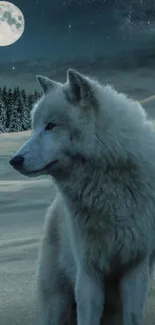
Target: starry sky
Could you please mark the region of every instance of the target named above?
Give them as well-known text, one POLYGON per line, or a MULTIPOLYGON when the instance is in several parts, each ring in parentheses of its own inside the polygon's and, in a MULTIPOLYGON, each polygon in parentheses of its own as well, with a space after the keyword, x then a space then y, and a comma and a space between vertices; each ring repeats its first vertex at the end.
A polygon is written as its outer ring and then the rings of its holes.
POLYGON ((41 58, 52 60, 70 60, 81 57, 88 57, 92 59, 97 55, 109 54, 114 54, 125 49, 132 49, 143 46, 151 46, 153 40, 155 35, 155 17, 153 14, 155 0, 86 0, 12 0, 13 3, 20 8, 24 15, 25 19, 25 31, 20 40, 10 46, 4 47, 0 47, 0 62, 4 61, 13 62, 11 61, 33 60, 41 58))

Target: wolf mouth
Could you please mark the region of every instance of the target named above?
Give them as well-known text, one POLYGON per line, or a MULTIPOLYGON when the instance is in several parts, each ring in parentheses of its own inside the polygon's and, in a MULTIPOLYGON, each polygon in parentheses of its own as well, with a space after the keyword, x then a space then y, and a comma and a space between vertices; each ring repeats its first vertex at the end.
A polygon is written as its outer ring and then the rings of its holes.
POLYGON ((50 168, 56 165, 57 162, 58 164, 58 160, 55 160, 53 161, 42 168, 37 170, 32 170, 30 171, 24 168, 25 167, 18 168, 18 169, 14 167, 14 169, 15 169, 20 173, 27 176, 32 175, 38 175, 44 173, 42 172, 47 172, 50 168))

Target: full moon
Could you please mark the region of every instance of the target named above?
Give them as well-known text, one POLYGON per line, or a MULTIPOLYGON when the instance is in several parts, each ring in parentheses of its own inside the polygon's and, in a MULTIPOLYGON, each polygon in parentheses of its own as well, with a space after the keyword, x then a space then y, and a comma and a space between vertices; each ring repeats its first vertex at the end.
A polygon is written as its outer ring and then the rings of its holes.
POLYGON ((0 46, 7 46, 12 44, 16 42, 22 35, 24 31, 25 26, 25 22, 24 17, 20 9, 12 3, 4 1, 0 1, 0 46))

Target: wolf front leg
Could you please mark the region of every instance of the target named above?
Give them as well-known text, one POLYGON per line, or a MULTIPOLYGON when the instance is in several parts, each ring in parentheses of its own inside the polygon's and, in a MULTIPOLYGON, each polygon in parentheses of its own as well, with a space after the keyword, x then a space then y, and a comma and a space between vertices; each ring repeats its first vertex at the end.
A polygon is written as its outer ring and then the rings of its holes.
MULTIPOLYGON (((37 274, 37 300, 38 304, 37 309, 38 319, 39 325, 61 325, 70 323, 70 320, 72 316, 73 308, 73 295, 72 290, 63 272, 59 268, 58 262, 57 251, 55 246, 50 244, 48 241, 44 240, 41 247, 41 253, 39 259, 37 274)), ((76 319, 76 317, 73 318, 76 319)))
MULTIPOLYGON (((43 237, 41 243, 39 252, 38 263, 36 278, 37 309, 38 319, 39 325, 63 325, 70 322, 72 315, 74 300, 74 291, 61 263, 60 262, 61 242, 60 238, 62 235, 60 232, 60 226, 61 218, 64 219, 64 210, 62 210, 63 205, 62 205, 60 200, 56 198, 49 210, 47 215, 43 233, 43 237)), ((76 319, 75 315, 73 319, 76 319)))
POLYGON ((103 288, 98 280, 86 272, 82 270, 78 270, 77 275, 75 289, 75 297, 77 305, 77 324, 80 325, 99 325, 100 323, 101 318, 103 310, 104 299, 103 288))
POLYGON ((148 288, 149 272, 149 267, 148 260, 146 260, 135 266, 122 278, 120 286, 121 292, 122 307, 123 313, 123 325, 142 325, 143 323, 144 309, 148 288))

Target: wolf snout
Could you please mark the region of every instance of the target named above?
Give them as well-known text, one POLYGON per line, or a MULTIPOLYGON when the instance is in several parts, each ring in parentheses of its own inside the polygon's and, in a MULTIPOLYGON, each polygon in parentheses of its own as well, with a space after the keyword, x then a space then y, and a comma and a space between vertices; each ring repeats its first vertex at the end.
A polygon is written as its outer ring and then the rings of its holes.
POLYGON ((18 168, 17 169, 22 167, 24 162, 24 157, 20 155, 16 155, 18 156, 15 156, 9 161, 10 165, 14 167, 14 168, 18 168))

